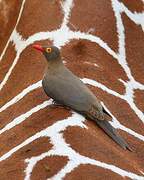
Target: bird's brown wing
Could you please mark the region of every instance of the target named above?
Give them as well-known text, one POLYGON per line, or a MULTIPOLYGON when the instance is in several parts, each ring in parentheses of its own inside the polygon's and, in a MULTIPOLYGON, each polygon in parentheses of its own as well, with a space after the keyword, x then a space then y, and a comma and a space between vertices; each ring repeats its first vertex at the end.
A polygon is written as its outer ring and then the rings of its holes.
POLYGON ((102 111, 95 105, 91 105, 89 109, 85 112, 87 117, 89 117, 91 119, 105 120, 105 114, 102 112, 104 111, 102 111))
POLYGON ((90 119, 94 119, 103 120, 109 121, 113 118, 109 115, 109 113, 105 111, 107 110, 104 110, 103 106, 101 111, 100 108, 96 105, 91 105, 89 109, 87 110, 89 111, 86 111, 87 118, 88 116, 90 119))

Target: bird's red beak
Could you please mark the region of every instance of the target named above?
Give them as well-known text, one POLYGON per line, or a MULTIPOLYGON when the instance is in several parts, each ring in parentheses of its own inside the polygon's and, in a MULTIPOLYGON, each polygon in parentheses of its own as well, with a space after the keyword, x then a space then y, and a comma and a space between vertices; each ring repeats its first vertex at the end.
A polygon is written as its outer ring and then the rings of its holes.
POLYGON ((42 52, 44 52, 44 50, 41 45, 40 45, 34 44, 36 45, 32 45, 32 47, 42 52))

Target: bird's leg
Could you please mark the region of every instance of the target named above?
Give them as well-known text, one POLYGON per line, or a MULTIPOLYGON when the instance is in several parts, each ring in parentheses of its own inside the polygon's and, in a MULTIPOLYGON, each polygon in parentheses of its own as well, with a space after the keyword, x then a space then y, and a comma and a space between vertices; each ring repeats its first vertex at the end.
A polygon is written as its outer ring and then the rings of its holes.
POLYGON ((70 110, 70 108, 60 103, 55 101, 56 100, 52 100, 52 102, 55 107, 64 108, 68 110, 70 110))
POLYGON ((53 104, 57 106, 61 105, 61 104, 57 102, 53 99, 52 101, 52 105, 53 104))

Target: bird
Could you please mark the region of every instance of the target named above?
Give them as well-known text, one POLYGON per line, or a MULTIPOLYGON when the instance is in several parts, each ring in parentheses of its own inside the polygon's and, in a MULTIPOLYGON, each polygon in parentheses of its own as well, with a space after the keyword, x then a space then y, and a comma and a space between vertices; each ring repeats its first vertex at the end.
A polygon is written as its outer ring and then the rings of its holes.
POLYGON ((65 107, 67 107, 81 114, 87 118, 91 120, 95 121, 95 123, 121 147, 130 151, 132 151, 131 147, 128 144, 116 131, 116 130, 110 123, 108 118, 112 119, 111 115, 107 112, 98 99, 86 85, 71 71, 66 67, 62 60, 60 51, 58 47, 52 45, 50 46, 42 46, 34 43, 33 48, 40 51, 44 56, 47 62, 47 65, 42 82, 42 86, 46 95, 50 97, 57 103, 65 107))

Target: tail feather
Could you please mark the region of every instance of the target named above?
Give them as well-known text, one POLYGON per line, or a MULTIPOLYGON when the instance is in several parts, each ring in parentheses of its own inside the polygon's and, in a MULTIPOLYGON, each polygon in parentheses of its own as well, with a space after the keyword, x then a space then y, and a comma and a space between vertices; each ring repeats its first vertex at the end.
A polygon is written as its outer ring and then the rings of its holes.
POLYGON ((124 149, 129 149, 127 150, 132 151, 132 149, 130 147, 126 142, 121 136, 117 134, 116 130, 113 128, 109 122, 105 120, 104 121, 96 120, 95 118, 95 121, 98 125, 99 126, 104 130, 107 134, 108 135, 118 144, 124 149))

